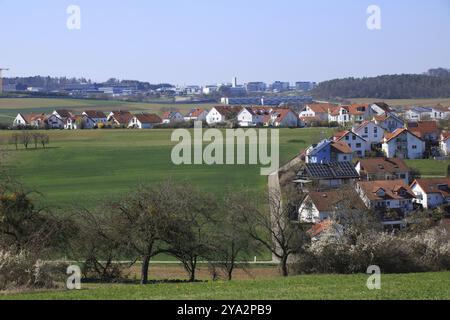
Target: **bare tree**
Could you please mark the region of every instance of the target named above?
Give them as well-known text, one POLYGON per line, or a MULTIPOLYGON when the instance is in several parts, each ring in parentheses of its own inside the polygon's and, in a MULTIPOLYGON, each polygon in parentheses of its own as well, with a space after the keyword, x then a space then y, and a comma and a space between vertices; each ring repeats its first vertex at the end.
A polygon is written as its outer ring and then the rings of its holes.
POLYGON ((40 134, 39 137, 39 141, 43 148, 44 149, 46 148, 46 144, 47 146, 50 142, 50 140, 49 136, 44 134, 40 134))
POLYGON ((20 136, 20 141, 24 146, 27 150, 28 149, 28 145, 31 143, 32 139, 32 135, 27 131, 23 131, 21 135, 20 136))
POLYGON ((21 139, 20 140, 20 135, 17 133, 13 133, 10 138, 9 141, 9 143, 15 145, 16 150, 18 150, 18 145, 21 139))
POLYGON ((295 254, 301 252, 307 239, 301 224, 292 222, 291 219, 293 210, 298 209, 298 203, 291 198, 287 197, 283 202, 283 197, 280 191, 273 189, 269 191, 268 202, 270 213, 261 209, 261 203, 251 204, 248 196, 235 204, 236 209, 241 211, 244 217, 246 229, 250 236, 271 252, 273 256, 279 260, 281 272, 284 277, 289 275, 288 265, 289 259, 295 254))

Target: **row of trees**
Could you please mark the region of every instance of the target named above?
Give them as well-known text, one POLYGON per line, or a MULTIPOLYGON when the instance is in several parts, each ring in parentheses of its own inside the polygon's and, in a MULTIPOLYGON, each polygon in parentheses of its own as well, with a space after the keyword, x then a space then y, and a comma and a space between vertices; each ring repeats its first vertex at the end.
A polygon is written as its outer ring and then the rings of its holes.
POLYGON ((50 139, 48 135, 42 133, 36 132, 23 131, 19 133, 13 133, 10 137, 8 141, 10 144, 15 146, 16 151, 21 143, 27 150, 32 144, 36 150, 40 144, 44 150, 49 143, 50 143, 50 139))

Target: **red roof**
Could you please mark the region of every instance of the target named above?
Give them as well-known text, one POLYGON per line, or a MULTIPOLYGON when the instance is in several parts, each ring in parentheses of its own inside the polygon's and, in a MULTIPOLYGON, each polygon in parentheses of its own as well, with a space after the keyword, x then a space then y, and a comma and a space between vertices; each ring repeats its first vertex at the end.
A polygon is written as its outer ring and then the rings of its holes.
POLYGON ((411 132, 420 138, 422 138, 430 134, 434 134, 438 135, 439 134, 439 130, 438 125, 436 121, 431 120, 429 121, 421 121, 412 123, 408 123, 407 127, 411 132))
POLYGON ((332 225, 332 224, 331 220, 327 219, 320 223, 316 224, 310 229, 307 232, 307 233, 311 238, 315 237, 328 230, 329 230, 332 225))
POLYGON ((385 142, 388 142, 402 134, 406 132, 411 134, 419 139, 423 140, 415 134, 413 133, 409 130, 405 128, 399 128, 401 129, 396 129, 395 131, 391 133, 387 133, 385 136, 385 142))
POLYGON ((135 116, 139 121, 139 122, 143 123, 158 124, 162 123, 162 119, 157 115, 153 114, 149 114, 141 113, 143 114, 138 114, 135 116))

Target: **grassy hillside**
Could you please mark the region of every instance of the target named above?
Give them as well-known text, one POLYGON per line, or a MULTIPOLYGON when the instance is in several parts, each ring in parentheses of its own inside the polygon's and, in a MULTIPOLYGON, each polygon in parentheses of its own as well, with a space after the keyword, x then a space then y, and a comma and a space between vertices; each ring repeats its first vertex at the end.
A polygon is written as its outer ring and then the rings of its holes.
POLYGON ((223 299, 232 300, 332 300, 375 300, 380 299, 405 300, 450 300, 450 272, 437 273, 412 274, 398 275, 382 275, 382 290, 367 290, 366 286, 368 275, 311 275, 286 278, 277 278, 261 280, 247 280, 228 282, 209 282, 189 284, 160 284, 144 286, 130 285, 85 285, 83 290, 74 292, 60 291, 22 294, 6 296, 0 295, 0 299, 47 300, 51 299, 84 300, 108 299, 117 300, 123 299, 144 300, 219 300, 223 299))
MULTIPOLYGON (((263 191, 266 186, 267 178, 260 175, 260 166, 175 166, 171 160, 171 151, 175 143, 170 142, 172 130, 144 130, 140 131, 128 130, 88 130, 84 131, 48 131, 51 142, 47 150, 33 149, 17 151, 9 145, 8 164, 12 172, 28 187, 40 191, 45 197, 45 203, 64 207, 81 201, 87 207, 97 206, 101 200, 116 196, 129 190, 138 183, 152 183, 161 181, 169 177, 176 180, 185 180, 205 190, 221 193, 227 188, 239 189, 246 188, 257 191, 263 191)), ((282 163, 287 162, 310 144, 319 140, 324 131, 326 136, 331 135, 331 131, 324 129, 282 129, 280 135, 280 153, 282 163)), ((12 133, 4 130, 0 135, 0 139, 6 140, 12 133)))

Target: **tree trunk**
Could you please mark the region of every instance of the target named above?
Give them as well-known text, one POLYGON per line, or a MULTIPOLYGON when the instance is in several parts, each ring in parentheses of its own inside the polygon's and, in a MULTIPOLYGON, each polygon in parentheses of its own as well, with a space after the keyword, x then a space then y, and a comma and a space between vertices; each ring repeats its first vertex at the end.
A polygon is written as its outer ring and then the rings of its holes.
POLYGON ((196 278, 196 270, 197 260, 196 258, 190 262, 190 277, 189 282, 195 282, 196 278))
POLYGON ((282 275, 283 277, 287 277, 289 276, 288 267, 287 263, 288 257, 286 254, 285 256, 283 256, 280 262, 280 264, 282 275))
POLYGON ((141 270, 141 285, 145 285, 148 284, 148 278, 150 262, 150 256, 144 256, 143 259, 141 270))

